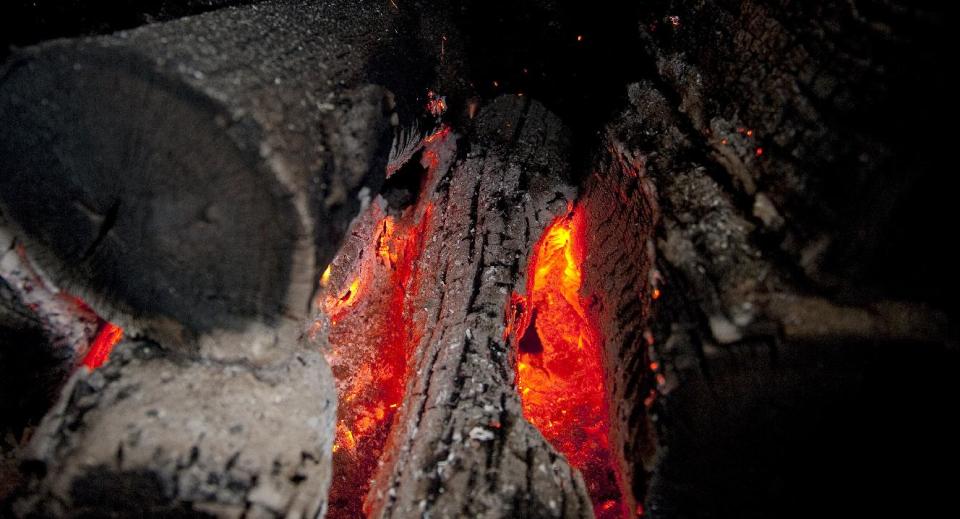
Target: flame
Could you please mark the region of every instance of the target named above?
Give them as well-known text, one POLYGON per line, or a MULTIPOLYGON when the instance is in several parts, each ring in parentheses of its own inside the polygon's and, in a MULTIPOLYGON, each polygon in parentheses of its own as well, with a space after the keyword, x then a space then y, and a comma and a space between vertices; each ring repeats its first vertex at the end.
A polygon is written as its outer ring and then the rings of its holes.
POLYGON ((113 348, 123 337, 123 329, 109 322, 104 322, 93 341, 89 350, 83 361, 83 365, 92 370, 98 368, 107 361, 113 348))
POLYGON ((508 324, 518 346, 517 365, 517 383, 524 415, 583 475, 598 518, 621 518, 627 515, 620 483, 622 479, 609 447, 608 409, 602 354, 602 337, 588 311, 589 301, 580 294, 584 254, 584 216, 582 211, 571 206, 569 213, 551 223, 535 247, 527 270, 534 274, 528 281, 526 298, 515 294, 512 299, 514 316, 508 324))
POLYGON ((320 281, 321 287, 326 287, 329 283, 332 272, 332 264, 327 266, 323 273, 322 273, 320 281))

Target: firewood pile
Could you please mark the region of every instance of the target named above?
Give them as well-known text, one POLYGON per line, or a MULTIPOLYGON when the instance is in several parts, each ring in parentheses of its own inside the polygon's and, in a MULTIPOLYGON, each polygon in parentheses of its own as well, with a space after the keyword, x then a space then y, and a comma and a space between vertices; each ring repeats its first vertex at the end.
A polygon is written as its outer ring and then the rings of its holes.
POLYGON ((959 361, 951 296, 956 287, 955 254, 945 242, 950 211, 944 132, 933 130, 950 99, 943 62, 948 31, 945 11, 891 2, 798 4, 758 0, 564 5, 546 0, 463 2, 353 0, 163 1, 92 7, 81 3, 23 2, 8 9, 0 82, 0 515, 18 517, 105 516, 352 517, 754 517, 922 514, 946 502, 949 482, 933 476, 953 466, 957 428, 949 417, 959 361))

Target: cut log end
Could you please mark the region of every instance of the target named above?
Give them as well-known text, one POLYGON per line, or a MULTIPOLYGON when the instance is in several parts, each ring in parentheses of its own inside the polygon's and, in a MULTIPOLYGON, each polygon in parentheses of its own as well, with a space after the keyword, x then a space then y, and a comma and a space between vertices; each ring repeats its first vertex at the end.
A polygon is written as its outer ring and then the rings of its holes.
MULTIPOLYGON (((326 183, 311 192, 303 178, 310 173, 290 166, 285 154, 295 152, 255 116, 231 113, 231 106, 202 95, 200 89, 141 60, 133 53, 95 47, 73 49, 50 45, 27 54, 9 68, 0 91, 0 112, 5 123, 0 131, 2 210, 22 228, 32 255, 61 287, 77 291, 104 313, 127 315, 142 321, 176 322, 195 332, 237 327, 255 318, 269 322, 283 316, 304 317, 317 276, 315 266, 330 259, 360 202, 350 196, 362 186, 369 169, 378 167, 377 157, 370 158, 371 149, 386 157, 386 145, 375 135, 326 135, 334 155, 324 174, 326 183)), ((364 119, 350 122, 390 140, 383 98, 373 99, 365 91, 334 117, 364 119)))

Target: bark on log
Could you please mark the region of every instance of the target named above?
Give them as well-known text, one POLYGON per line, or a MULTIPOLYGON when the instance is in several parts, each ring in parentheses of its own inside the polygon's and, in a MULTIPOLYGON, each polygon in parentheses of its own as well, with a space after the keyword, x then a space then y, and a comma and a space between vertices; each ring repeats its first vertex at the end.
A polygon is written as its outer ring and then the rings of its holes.
MULTIPOLYGON (((858 478, 891 492, 898 488, 915 496, 933 496, 935 483, 884 482, 877 476, 885 467, 916 468, 915 462, 877 464, 891 428, 915 443, 917 437, 898 426, 880 425, 891 419, 888 406, 913 406, 909 417, 938 431, 951 428, 937 417, 937 407, 945 404, 939 396, 954 392, 948 377, 936 375, 922 383, 932 396, 930 403, 907 403, 871 380, 894 367, 893 352, 906 348, 934 374, 957 362, 957 351, 945 315, 926 306, 881 299, 856 306, 815 293, 808 281, 756 236, 759 225, 717 178, 717 164, 696 153, 697 139, 684 129, 680 113, 652 83, 630 85, 628 109, 608 129, 608 145, 601 154, 601 162, 617 162, 621 149, 640 159, 648 176, 655 182, 663 218, 656 245, 658 274, 664 281, 650 321, 660 384, 653 410, 656 416, 659 447, 645 505, 652 517, 808 515, 820 509, 817 501, 804 499, 814 493, 844 502, 842 511, 878 510, 891 505, 872 505, 866 492, 825 488, 819 482, 841 483, 844 477, 858 478), (871 440, 882 429, 886 440, 871 440)), ((641 415, 649 405, 637 397, 631 404, 641 415)), ((644 424, 633 424, 633 434, 645 433, 644 424)), ((930 450, 918 447, 929 463, 930 450)), ((636 374, 637 385, 650 376, 636 374)), ((650 460, 638 456, 633 463, 650 460)))
POLYGON ((654 59, 664 93, 679 110, 677 121, 698 154, 708 154, 718 180, 747 218, 760 225, 756 232, 772 245, 770 252, 780 254, 821 289, 829 291, 853 304, 890 294, 903 298, 948 301, 958 286, 954 257, 944 253, 936 244, 948 218, 949 196, 938 186, 943 168, 950 168, 945 137, 922 129, 936 127, 942 115, 938 107, 952 105, 952 95, 940 54, 949 44, 948 7, 887 0, 857 6, 841 1, 801 4, 753 0, 746 2, 707 1, 694 4, 667 0, 651 3, 639 25, 646 53, 654 59))
POLYGON ((297 349, 279 363, 260 367, 240 362, 195 361, 176 357, 152 342, 121 342, 108 364, 93 373, 77 372, 59 403, 40 426, 22 462, 29 480, 12 509, 16 515, 71 516, 138 513, 145 515, 207 515, 225 517, 316 517, 325 509, 335 417, 335 394, 329 367, 318 352, 297 349))
POLYGON ((423 279, 413 296, 417 319, 428 330, 419 344, 414 370, 425 375, 413 380, 405 406, 398 418, 399 428, 388 451, 391 456, 376 483, 375 510, 380 517, 401 517, 428 512, 435 516, 524 517, 590 517, 593 510, 582 479, 522 416, 513 368, 515 351, 504 337, 509 294, 523 286, 525 261, 545 226, 564 211, 574 192, 562 182, 568 171, 568 133, 559 120, 537 103, 510 96, 497 99, 479 117, 467 159, 452 165, 428 197, 436 206, 430 239, 422 256, 423 279))
POLYGON ((380 187, 395 122, 394 108, 409 121, 431 81, 434 58, 418 39, 414 16, 399 16, 380 2, 276 2, 219 11, 100 38, 59 41, 20 51, 4 70, 0 92, 0 114, 5 122, 0 132, 0 190, 5 215, 29 235, 28 249, 61 287, 77 293, 108 318, 129 316, 142 327, 176 343, 179 333, 244 328, 251 322, 293 322, 305 316, 319 275, 338 247, 348 225, 368 196, 380 187))
POLYGON ((606 376, 612 435, 611 442, 627 486, 627 510, 632 512, 645 494, 648 475, 656 462, 656 436, 650 413, 649 399, 656 386, 655 375, 650 369, 649 332, 647 328, 651 303, 658 289, 658 276, 654 267, 656 255, 654 242, 659 216, 656 188, 645 167, 645 157, 619 145, 616 141, 606 141, 607 149, 597 158, 591 175, 586 178, 579 201, 587 215, 587 256, 583 266, 584 278, 581 292, 595 301, 592 308, 603 338, 606 376))

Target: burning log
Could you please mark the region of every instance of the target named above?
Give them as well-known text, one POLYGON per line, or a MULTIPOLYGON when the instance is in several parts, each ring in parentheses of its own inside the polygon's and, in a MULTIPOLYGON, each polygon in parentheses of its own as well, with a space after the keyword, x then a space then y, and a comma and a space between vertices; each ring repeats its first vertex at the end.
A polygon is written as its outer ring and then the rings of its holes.
POLYGON ((33 439, 24 468, 35 469, 14 506, 19 513, 62 514, 68 511, 124 510, 143 505, 151 514, 189 511, 231 515, 244 513, 317 515, 326 505, 334 408, 329 371, 321 357, 297 347, 295 338, 326 265, 355 215, 379 189, 400 119, 411 122, 431 81, 450 76, 457 60, 446 57, 434 76, 435 51, 421 40, 442 29, 441 22, 393 11, 378 2, 277 2, 211 13, 105 37, 58 41, 19 51, 2 71, 0 111, 6 124, 0 132, 0 206, 12 232, 57 287, 69 289, 132 331, 134 338, 104 370, 77 373, 33 439))
MULTIPOLYGON (((537 103, 506 95, 481 111, 469 136, 470 153, 455 161, 452 134, 427 147, 422 158, 427 168, 419 196, 389 227, 372 223, 345 247, 346 254, 333 263, 329 293, 334 296, 327 329, 334 371, 341 386, 341 423, 337 426, 351 432, 335 456, 350 461, 343 450, 371 445, 356 435, 363 416, 374 416, 378 401, 359 395, 370 411, 351 411, 350 381, 362 375, 362 366, 338 361, 343 353, 371 347, 367 341, 398 330, 400 347, 370 352, 376 370, 395 360, 378 356, 407 356, 398 369, 410 373, 395 415, 391 413, 381 453, 374 452, 375 477, 367 496, 351 495, 341 509, 382 517, 483 515, 493 517, 590 517, 592 509, 584 481, 524 417, 514 380, 515 354, 505 327, 511 292, 523 286, 525 259, 547 224, 566 210, 574 191, 566 185, 568 135, 559 120, 537 103), (371 285, 358 254, 380 256, 370 244, 387 228, 400 230, 422 227, 416 238, 413 272, 392 290, 400 291, 399 303, 389 295, 392 289, 371 285), (359 269, 359 294, 348 306, 337 307, 357 275, 359 269), (403 325, 387 320, 391 304, 403 325)), ((388 242, 382 253, 385 266, 393 262, 394 245, 388 242)), ((332 503, 339 498, 335 480, 332 503)))
POLYGON ((33 258, 49 273, 56 285, 80 295, 105 316, 173 344, 216 329, 243 330, 255 322, 295 324, 305 317, 320 274, 335 252, 352 218, 380 187, 398 115, 409 121, 432 76, 411 17, 397 15, 378 2, 328 2, 321 6, 308 2, 270 2, 242 8, 228 9, 104 37, 57 41, 19 51, 4 69, 0 91, 0 168, 0 200, 5 216, 17 225, 33 258))

